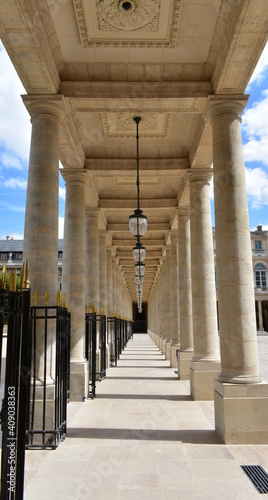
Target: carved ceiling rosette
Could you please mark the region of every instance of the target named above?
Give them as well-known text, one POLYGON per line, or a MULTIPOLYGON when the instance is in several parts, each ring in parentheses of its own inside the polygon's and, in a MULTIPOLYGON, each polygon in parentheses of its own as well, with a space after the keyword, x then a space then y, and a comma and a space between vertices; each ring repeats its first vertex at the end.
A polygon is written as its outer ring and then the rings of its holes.
POLYGON ((160 5, 160 0, 131 0, 127 1, 121 0, 97 0, 97 4, 98 26, 101 31, 158 31, 160 5))

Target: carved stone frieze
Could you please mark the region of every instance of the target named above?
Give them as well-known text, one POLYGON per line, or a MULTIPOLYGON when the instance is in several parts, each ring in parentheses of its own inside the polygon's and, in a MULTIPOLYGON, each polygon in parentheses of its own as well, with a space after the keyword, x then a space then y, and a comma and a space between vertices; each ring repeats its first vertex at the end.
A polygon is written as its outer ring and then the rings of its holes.
POLYGON ((97 5, 98 27, 100 31, 158 31, 159 22, 160 0, 131 0, 127 2, 123 0, 97 0, 97 5))
POLYGON ((73 0, 81 42, 84 47, 137 47, 164 48, 174 47, 178 28, 180 12, 181 0, 165 0, 165 9, 162 8, 160 0, 95 0, 95 2, 88 2, 85 0, 73 0))
MULTIPOLYGON (((101 113, 104 135, 107 137, 116 137, 127 138, 136 134, 136 126, 133 118, 137 113, 122 112, 117 114, 101 113)), ((169 133, 171 118, 171 114, 159 113, 142 113, 141 115, 142 119, 139 126, 139 132, 142 137, 163 137, 168 135, 169 133)))

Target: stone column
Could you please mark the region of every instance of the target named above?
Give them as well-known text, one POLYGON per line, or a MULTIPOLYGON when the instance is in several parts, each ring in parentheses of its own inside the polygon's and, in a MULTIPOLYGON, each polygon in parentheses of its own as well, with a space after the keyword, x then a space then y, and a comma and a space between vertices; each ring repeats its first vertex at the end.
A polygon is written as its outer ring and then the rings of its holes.
POLYGON ((110 314, 113 310, 113 274, 112 269, 113 265, 112 260, 113 259, 112 252, 113 251, 112 246, 108 246, 110 247, 107 247, 107 315, 110 316, 110 314))
POLYGON ((104 309, 106 316, 107 314, 107 259, 106 247, 107 233, 104 229, 99 232, 99 307, 104 309))
POLYGON ((99 310, 99 231, 98 227, 99 221, 99 209, 95 208, 90 209, 86 209, 86 303, 90 309, 90 307, 95 306, 97 311, 99 310))
MULTIPOLYGON (((31 117, 32 127, 25 219, 23 259, 29 261, 29 274, 30 286, 33 296, 36 290, 38 294, 38 305, 45 306, 45 293, 48 292, 49 298, 48 305, 56 305, 56 295, 58 283, 58 205, 59 183, 59 134, 60 124, 64 114, 64 107, 63 96, 58 95, 42 96, 31 96, 27 95, 22 98, 31 117)), ((56 336, 54 320, 48 320, 46 325, 47 333, 47 347, 45 347, 45 326, 43 320, 39 320, 37 325, 36 346, 35 352, 36 358, 36 383, 35 420, 34 425, 36 429, 42 428, 43 392, 44 380, 46 384, 46 423, 49 427, 54 425, 55 385, 55 346, 56 336)))
POLYGON ((247 102, 247 96, 214 96, 209 98, 208 114, 212 125, 213 146, 216 243, 217 247, 216 257, 221 356, 221 373, 215 384, 215 416, 216 430, 225 443, 268 443, 268 384, 260 384, 261 379, 258 370, 258 361, 253 274, 245 176, 240 125, 242 112, 247 102))
POLYGON ((63 258, 63 291, 66 295, 66 301, 70 304, 71 316, 71 334, 70 355, 71 359, 70 374, 70 399, 73 401, 80 401, 87 397, 88 391, 88 363, 85 358, 84 346, 85 332, 85 188, 87 176, 87 171, 83 169, 76 169, 72 170, 64 169, 62 175, 65 181, 66 189, 65 216, 63 258))
POLYGON ((259 326, 258 331, 264 331, 263 320, 262 303, 262 301, 260 300, 258 300, 258 312, 259 326))
POLYGON ((165 315, 165 333, 167 341, 166 340, 165 353, 166 359, 170 360, 171 354, 172 335, 171 328, 171 285, 170 268, 170 264, 171 250, 170 245, 166 245, 166 250, 165 283, 164 289, 164 293, 165 315))
POLYGON ((215 277, 213 243, 209 189, 212 172, 203 170, 197 170, 189 173, 190 187, 191 245, 191 267, 192 289, 193 328, 194 346, 194 355, 191 365, 190 375, 191 385, 191 394, 194 399, 199 399, 206 400, 214 398, 214 380, 220 373, 219 347, 217 321, 215 277))
POLYGON ((159 348, 165 356, 165 349, 166 339, 167 341, 165 334, 165 293, 164 288, 165 278, 164 273, 165 275, 165 269, 166 255, 162 257, 162 261, 160 271, 159 294, 159 298, 158 302, 159 306, 159 337, 160 335, 159 342, 159 348))
POLYGON ((116 314, 118 313, 117 302, 118 294, 117 287, 118 283, 117 278, 117 273, 116 268, 117 264, 116 257, 114 257, 113 260, 112 274, 113 284, 113 310, 114 314, 116 314))
POLYGON ((171 367, 177 367, 177 358, 176 354, 179 349, 180 338, 179 325, 179 312, 178 279, 178 230, 172 230, 171 233, 171 291, 171 336, 172 340, 171 351, 171 367))
POLYGON ((105 314, 106 318, 106 368, 110 367, 109 366, 109 350, 107 332, 107 250, 106 246, 107 238, 107 231, 102 229, 99 233, 99 303, 100 313, 105 314))
POLYGON ((59 95, 51 96, 32 96, 26 95, 23 99, 25 105, 31 116, 32 128, 26 205, 23 258, 29 260, 29 276, 32 295, 37 290, 39 299, 38 304, 44 304, 44 297, 46 290, 50 296, 49 304, 56 304, 55 298, 58 282, 58 207, 59 185, 59 127, 64 114, 63 97, 59 95))
POLYGON ((193 355, 193 336, 192 313, 192 295, 191 272, 191 260, 190 237, 190 208, 186 207, 182 207, 178 209, 178 272, 179 294, 179 317, 180 339, 180 349, 178 355, 178 375, 179 379, 190 379, 190 365, 193 355))

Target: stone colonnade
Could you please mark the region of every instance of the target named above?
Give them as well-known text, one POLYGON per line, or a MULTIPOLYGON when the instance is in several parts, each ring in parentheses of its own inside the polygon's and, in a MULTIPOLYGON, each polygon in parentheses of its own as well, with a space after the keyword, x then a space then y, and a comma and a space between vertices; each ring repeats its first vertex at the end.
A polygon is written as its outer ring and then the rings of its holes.
MULTIPOLYGON (((268 385, 260 380, 258 370, 253 275, 244 166, 243 162, 240 117, 247 100, 245 96, 212 96, 208 99, 207 118, 211 123, 213 142, 215 219, 217 247, 216 257, 220 339, 220 358, 218 348, 213 253, 208 190, 209 184, 208 171, 192 169, 186 181, 190 192, 190 207, 178 207, 178 235, 172 233, 149 299, 148 308, 149 332, 174 366, 174 353, 178 360, 178 373, 180 378, 190 378, 193 399, 215 399, 215 414, 216 430, 225 442, 268 443, 268 385)), ((63 290, 70 305, 72 316, 71 363, 71 400, 83 400, 87 391, 88 368, 84 353, 84 310, 86 305, 104 309, 107 314, 109 306, 118 314, 132 318, 132 305, 118 261, 109 246, 105 230, 100 231, 100 211, 96 208, 86 208, 86 173, 82 167, 64 170, 66 185, 66 203, 63 272, 63 290)), ((25 96, 24 101, 32 119, 32 134, 25 222, 24 257, 29 259, 31 288, 37 291, 42 303, 46 291, 54 304, 57 286, 58 250, 58 187, 59 127, 65 113, 62 95, 49 96, 25 96)), ((36 349, 40 368, 42 365, 42 338, 36 349)))
MULTIPOLYGON (((216 257, 219 321, 219 341, 217 329, 216 300, 211 220, 209 197, 209 180, 212 174, 208 170, 196 169, 189 172, 188 181, 190 188, 190 208, 178 207, 178 284, 179 320, 178 337, 180 346, 177 351, 178 361, 178 375, 180 379, 190 378, 191 395, 195 399, 215 399, 215 424, 217 432, 225 443, 268 443, 268 384, 262 381, 258 372, 258 364, 253 275, 246 188, 240 125, 242 112, 247 101, 246 96, 211 96, 208 100, 207 117, 212 127, 215 218, 217 249, 216 257)), ((162 337, 168 337, 168 331, 155 328, 162 310, 157 305, 157 298, 161 289, 165 287, 163 283, 164 273, 160 274, 151 292, 148 305, 148 317, 149 333, 161 348, 162 337)), ((169 288, 170 301, 174 309, 173 297, 174 289, 169 288)))
MULTIPOLYGON (((128 291, 123 282, 123 277, 117 263, 113 262, 112 250, 107 239, 108 233, 100 227, 100 212, 98 208, 86 208, 86 197, 87 171, 82 168, 64 169, 63 174, 66 185, 66 191, 62 290, 70 307, 72 320, 71 338, 70 395, 71 400, 81 401, 86 397, 88 390, 88 364, 85 358, 84 344, 85 330, 85 306, 94 307, 97 312, 101 310, 107 316, 111 313, 132 319, 132 302, 128 291)), ((49 305, 55 305, 58 282, 58 207, 59 185, 59 134, 60 124, 65 114, 63 96, 42 96, 24 96, 24 102, 31 116, 32 127, 24 237, 24 259, 29 259, 31 293, 38 292, 38 304, 43 305, 46 291, 49 297, 49 305)), ((43 336, 38 336, 37 355, 40 374, 42 373, 44 362, 43 336)), ((52 381, 54 375, 49 373, 52 381)), ((47 352, 47 359, 51 353, 47 352)))

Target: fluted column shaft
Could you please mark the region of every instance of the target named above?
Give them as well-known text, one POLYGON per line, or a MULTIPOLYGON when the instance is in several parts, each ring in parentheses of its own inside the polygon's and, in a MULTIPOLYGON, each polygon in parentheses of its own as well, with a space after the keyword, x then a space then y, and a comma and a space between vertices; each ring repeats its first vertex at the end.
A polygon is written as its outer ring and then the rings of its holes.
POLYGON ((210 360, 214 361, 219 360, 217 321, 215 281, 212 229, 209 190, 211 172, 201 171, 189 172, 190 188, 190 205, 191 227, 191 267, 192 289, 193 326, 194 346, 194 360, 210 360))
POLYGON ((99 231, 99 307, 104 309, 106 316, 107 314, 107 256, 106 247, 107 233, 104 229, 103 231, 99 231))
POLYGON ((62 173, 66 187, 65 217, 63 259, 63 291, 66 295, 66 299, 70 304, 72 322, 71 325, 71 358, 78 360, 84 359, 84 344, 85 322, 84 318, 85 308, 85 198, 86 170, 64 170, 62 173))
POLYGON ((178 271, 179 293, 179 315, 180 337, 180 351, 193 351, 193 337, 192 314, 192 293, 191 270, 191 260, 190 237, 190 208, 178 208, 178 271))
POLYGON ((29 272, 30 286, 33 292, 38 291, 39 303, 44 303, 44 297, 46 290, 50 298, 49 304, 55 304, 55 296, 58 284, 58 207, 59 185, 59 133, 60 123, 64 113, 62 96, 45 96, 39 97, 25 96, 23 100, 31 116, 32 128, 26 205, 23 258, 29 260, 29 272))
POLYGON ((99 209, 86 209, 86 303, 90 309, 93 304, 99 311, 99 231, 98 227, 99 221, 99 209))
POLYGON ((113 267, 112 260, 112 247, 107 247, 107 315, 109 316, 110 314, 113 310, 113 278, 112 265, 113 267))
POLYGON ((241 130, 240 125, 242 112, 247 101, 247 96, 236 97, 232 99, 228 96, 216 96, 210 99, 209 114, 212 126, 213 140, 214 186, 215 222, 217 249, 216 255, 218 298, 222 370, 218 380, 223 382, 244 383, 259 382, 255 311, 253 273, 246 186, 242 147, 241 130))
POLYGON ((171 268, 170 270, 171 276, 171 334, 172 344, 178 344, 180 340, 179 331, 179 315, 178 298, 179 300, 178 293, 178 233, 174 229, 171 233, 171 268))
POLYGON ((165 274, 165 283, 164 287, 165 307, 165 336, 170 343, 172 339, 171 328, 171 290, 170 267, 170 260, 171 250, 170 245, 166 247, 166 251, 165 274))

